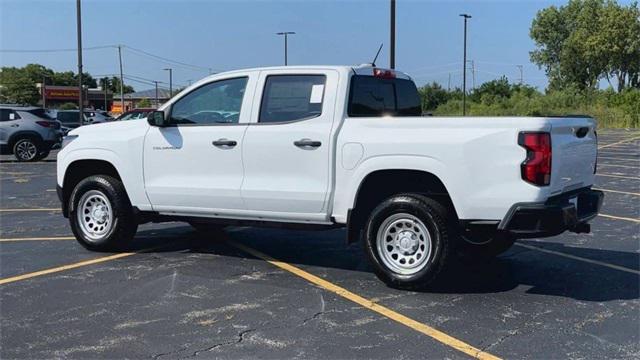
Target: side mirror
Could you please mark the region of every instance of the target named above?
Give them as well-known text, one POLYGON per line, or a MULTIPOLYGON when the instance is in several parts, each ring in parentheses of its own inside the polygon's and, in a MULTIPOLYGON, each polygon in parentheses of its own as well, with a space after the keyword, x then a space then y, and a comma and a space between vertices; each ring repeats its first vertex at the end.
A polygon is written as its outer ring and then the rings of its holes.
POLYGON ((162 127, 166 126, 165 120, 164 113, 163 111, 153 111, 148 115, 147 120, 148 122, 151 126, 162 127))

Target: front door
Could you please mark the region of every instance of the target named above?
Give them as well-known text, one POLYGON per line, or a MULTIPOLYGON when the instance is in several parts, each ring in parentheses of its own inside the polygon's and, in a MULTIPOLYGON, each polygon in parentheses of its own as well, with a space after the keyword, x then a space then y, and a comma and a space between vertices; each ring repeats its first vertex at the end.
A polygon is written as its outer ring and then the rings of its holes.
POLYGON ((338 78, 338 73, 333 71, 313 71, 303 74, 293 74, 288 70, 262 72, 258 86, 261 97, 261 103, 254 106, 254 117, 246 132, 243 149, 243 158, 245 166, 245 177, 242 187, 242 194, 248 209, 254 212, 263 212, 265 217, 305 220, 315 220, 325 212, 330 182, 331 150, 332 143, 331 139, 338 78))
POLYGON ((215 215, 231 210, 242 210, 244 206, 240 192, 243 176, 242 151, 244 135, 249 117, 252 94, 245 90, 254 88, 250 84, 256 81, 251 74, 247 75, 217 80, 205 84, 180 97, 165 112, 171 125, 166 127, 150 127, 146 137, 144 147, 144 174, 146 191, 154 210, 165 213, 215 215))

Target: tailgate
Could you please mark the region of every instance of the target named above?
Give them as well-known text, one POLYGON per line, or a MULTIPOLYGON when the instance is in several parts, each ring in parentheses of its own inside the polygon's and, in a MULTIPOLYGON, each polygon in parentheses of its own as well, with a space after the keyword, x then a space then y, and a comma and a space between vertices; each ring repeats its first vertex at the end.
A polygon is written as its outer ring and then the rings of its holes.
POLYGON ((594 169, 596 165, 597 147, 596 121, 589 117, 568 117, 566 118, 551 118, 551 125, 552 162, 550 191, 553 195, 592 185, 594 181, 594 169))

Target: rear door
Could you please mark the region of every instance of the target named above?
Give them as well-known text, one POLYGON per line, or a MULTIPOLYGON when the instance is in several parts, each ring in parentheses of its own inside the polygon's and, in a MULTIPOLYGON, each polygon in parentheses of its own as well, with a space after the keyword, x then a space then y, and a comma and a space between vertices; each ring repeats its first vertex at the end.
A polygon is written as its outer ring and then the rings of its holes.
POLYGON ((581 118, 551 118, 552 171, 550 189, 553 195, 592 185, 594 181, 594 170, 596 165, 597 147, 596 124, 593 119, 587 117, 581 118))
POLYGON ((334 114, 339 75, 338 71, 328 70, 298 71, 288 70, 261 72, 256 99, 260 99, 260 103, 253 106, 252 122, 246 132, 243 153, 245 176, 242 187, 242 195, 248 209, 256 213, 265 212, 265 217, 276 218, 282 216, 288 219, 317 220, 325 217, 327 197, 330 184, 331 148, 332 144, 331 137, 334 120, 334 114))

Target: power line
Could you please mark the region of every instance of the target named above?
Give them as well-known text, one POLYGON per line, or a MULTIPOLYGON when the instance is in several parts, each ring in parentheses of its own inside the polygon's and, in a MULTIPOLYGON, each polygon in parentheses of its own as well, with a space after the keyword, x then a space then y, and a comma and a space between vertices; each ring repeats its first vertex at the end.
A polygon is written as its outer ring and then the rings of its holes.
POLYGON ((124 45, 123 46, 124 48, 132 51, 135 53, 142 54, 152 58, 172 64, 177 65, 183 66, 189 68, 207 71, 210 73, 212 73, 214 69, 197 65, 190 64, 175 60, 170 59, 157 55, 148 52, 143 50, 124 45))
MULTIPOLYGON (((0 52, 5 53, 45 53, 68 52, 76 52, 78 48, 66 48, 62 49, 0 49, 0 52)), ((82 51, 103 49, 112 48, 116 48, 116 45, 103 45, 105 46, 83 47, 82 51)))

